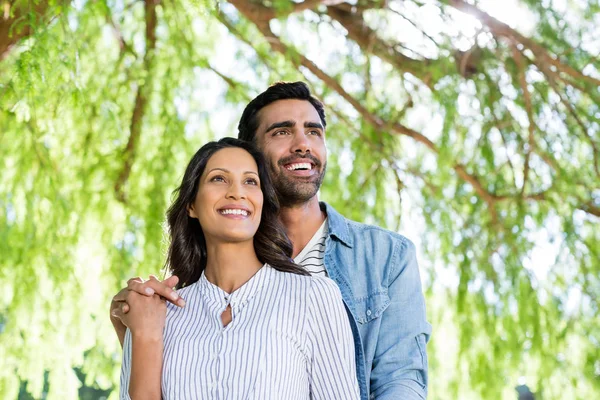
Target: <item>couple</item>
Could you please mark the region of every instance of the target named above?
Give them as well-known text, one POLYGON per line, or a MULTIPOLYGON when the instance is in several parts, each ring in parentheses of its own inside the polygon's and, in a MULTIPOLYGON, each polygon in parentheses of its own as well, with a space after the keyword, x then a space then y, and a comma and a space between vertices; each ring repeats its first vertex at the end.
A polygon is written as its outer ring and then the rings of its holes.
POLYGON ((181 399, 185 398, 328 399, 425 399, 427 384, 427 361, 425 347, 431 329, 426 319, 414 246, 406 238, 388 231, 347 220, 326 204, 318 202, 317 195, 326 167, 324 106, 313 97, 304 83, 276 83, 248 104, 239 123, 239 139, 225 139, 205 145, 190 161, 175 201, 167 213, 171 237, 167 264, 174 276, 162 282, 152 278, 145 282, 134 279, 112 299, 111 319, 124 348, 121 397, 181 399))

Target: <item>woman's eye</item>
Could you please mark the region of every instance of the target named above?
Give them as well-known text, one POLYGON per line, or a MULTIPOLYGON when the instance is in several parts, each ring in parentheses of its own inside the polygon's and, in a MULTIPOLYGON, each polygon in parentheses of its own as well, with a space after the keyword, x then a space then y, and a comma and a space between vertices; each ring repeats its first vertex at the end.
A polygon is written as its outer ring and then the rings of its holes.
POLYGON ((226 180, 223 177, 218 175, 219 176, 215 176, 209 181, 214 182, 223 182, 226 180))
POLYGON ((258 185, 258 181, 256 179, 252 178, 248 178, 246 181, 247 184, 254 185, 258 185))

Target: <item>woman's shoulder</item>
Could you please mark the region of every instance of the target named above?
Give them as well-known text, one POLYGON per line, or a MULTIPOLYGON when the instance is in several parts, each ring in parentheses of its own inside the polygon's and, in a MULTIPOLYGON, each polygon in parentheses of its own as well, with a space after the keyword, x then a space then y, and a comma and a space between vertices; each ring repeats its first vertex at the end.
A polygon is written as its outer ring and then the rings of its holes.
POLYGON ((177 306, 170 302, 167 302, 167 310, 168 314, 172 314, 173 312, 178 313, 183 309, 192 307, 197 302, 193 300, 195 300, 199 292, 197 287, 199 283, 196 282, 176 290, 180 298, 184 299, 186 302, 186 307, 182 308, 177 306))
POLYGON ((311 286, 313 295, 318 296, 323 296, 337 298, 339 297, 341 300, 341 293, 339 288, 337 284, 331 278, 320 275, 312 276, 311 286))
POLYGON ((277 279, 284 281, 287 284, 303 287, 308 291, 306 292, 336 297, 341 295, 340 291, 337 285, 331 278, 321 275, 303 275, 287 272, 279 271, 271 267, 272 268, 277 279))
POLYGON ((194 290, 198 290, 196 289, 194 289, 198 286, 199 282, 197 281, 180 289, 177 289, 177 293, 181 296, 183 296, 194 290))

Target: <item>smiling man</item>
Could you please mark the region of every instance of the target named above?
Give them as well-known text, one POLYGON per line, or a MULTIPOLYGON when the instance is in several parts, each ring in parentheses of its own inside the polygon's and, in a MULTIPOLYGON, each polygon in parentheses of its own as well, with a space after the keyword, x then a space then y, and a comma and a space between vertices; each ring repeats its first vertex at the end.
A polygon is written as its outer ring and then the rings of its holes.
MULTIPOLYGON (((395 400, 425 399, 427 395, 427 363, 426 346, 431 330, 425 316, 425 306, 414 245, 405 237, 378 227, 362 224, 346 219, 325 202, 319 202, 317 194, 325 174, 327 162, 327 151, 325 142, 326 120, 323 104, 312 95, 305 83, 275 83, 250 102, 244 111, 239 124, 239 139, 255 142, 265 155, 281 206, 281 219, 293 244, 294 262, 303 265, 310 273, 327 275, 336 282, 341 291, 354 336, 358 378, 362 399, 395 400)), ((131 290, 143 295, 148 289, 181 304, 171 290, 175 277, 162 283, 154 279, 143 283, 135 279, 114 298, 110 311, 128 309, 124 303, 131 290)), ((119 336, 124 330, 117 317, 110 317, 119 336)))

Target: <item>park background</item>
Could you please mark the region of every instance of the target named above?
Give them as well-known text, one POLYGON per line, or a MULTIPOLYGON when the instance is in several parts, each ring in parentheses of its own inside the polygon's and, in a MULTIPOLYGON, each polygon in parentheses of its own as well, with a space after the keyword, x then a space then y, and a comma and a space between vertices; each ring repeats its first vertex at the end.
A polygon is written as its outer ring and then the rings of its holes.
POLYGON ((600 106, 600 3, 596 0, 337 0, 315 1, 96 0, 0 1, 0 399, 116 399, 121 352, 108 318, 109 301, 129 277, 160 272, 165 258, 164 213, 190 156, 209 139, 237 135, 237 121, 246 102, 277 80, 304 80, 326 105, 329 165, 320 196, 348 217, 403 233, 417 245, 429 320, 435 329, 429 346, 430 399, 517 399, 516 386, 525 384, 541 399, 600 399, 600 106))

